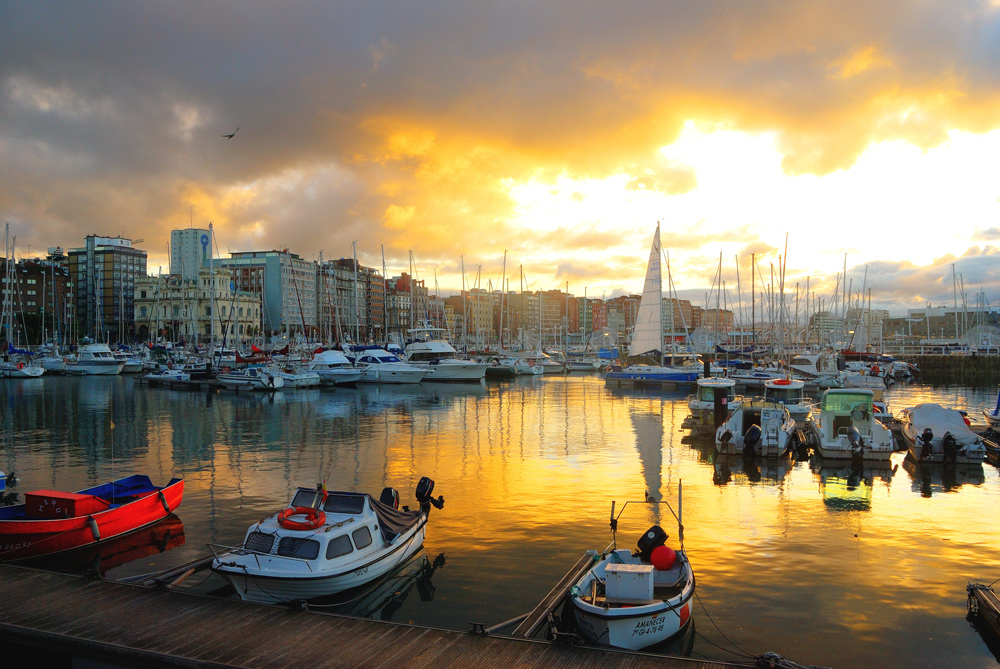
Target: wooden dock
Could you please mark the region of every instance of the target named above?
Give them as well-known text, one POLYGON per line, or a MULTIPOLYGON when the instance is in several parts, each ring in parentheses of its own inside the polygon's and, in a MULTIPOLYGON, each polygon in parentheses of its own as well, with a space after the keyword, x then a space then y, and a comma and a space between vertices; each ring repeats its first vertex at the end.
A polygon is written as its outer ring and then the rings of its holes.
POLYGON ((358 668, 427 667, 431 669, 454 667, 599 667, 603 669, 703 669, 754 666, 746 663, 711 662, 649 654, 590 648, 365 619, 272 606, 60 574, 0 564, 0 637, 5 641, 5 655, 14 647, 127 666, 156 667, 347 667, 358 668))

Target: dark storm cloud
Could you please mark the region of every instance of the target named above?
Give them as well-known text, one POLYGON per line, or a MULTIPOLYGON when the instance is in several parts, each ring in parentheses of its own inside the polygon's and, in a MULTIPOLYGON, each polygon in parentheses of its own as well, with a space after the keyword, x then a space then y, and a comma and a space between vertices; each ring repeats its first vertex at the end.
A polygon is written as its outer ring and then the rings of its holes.
MULTIPOLYGON (((26 243, 78 245, 89 232, 146 238, 144 247, 158 253, 171 228, 215 222, 223 248, 290 248, 306 257, 348 255, 354 239, 371 265, 383 243, 392 259, 405 259, 407 248, 440 265, 475 249, 527 248, 552 236, 509 226, 513 204, 504 184, 542 178, 631 175, 630 188, 680 195, 697 186, 697 176, 682 166, 663 165, 655 151, 677 137, 685 121, 695 118, 744 130, 777 132, 786 171, 823 173, 848 166, 871 141, 902 138, 926 147, 941 141, 947 129, 989 130, 997 117, 997 13, 984 3, 742 2, 521 3, 416 5, 380 3, 7 3, 0 7, 0 183, 0 211, 26 243)), ((567 242, 570 249, 594 245, 579 236, 567 242)))

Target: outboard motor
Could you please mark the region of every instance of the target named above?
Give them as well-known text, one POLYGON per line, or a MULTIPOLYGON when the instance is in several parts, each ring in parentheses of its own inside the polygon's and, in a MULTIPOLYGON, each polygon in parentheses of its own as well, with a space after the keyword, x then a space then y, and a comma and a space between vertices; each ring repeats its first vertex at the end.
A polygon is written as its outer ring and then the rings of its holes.
POLYGON ((431 504, 438 509, 443 508, 444 502, 443 496, 439 496, 436 500, 432 496, 435 483, 428 477, 422 477, 418 483, 415 494, 417 500, 420 504, 421 511, 429 514, 431 504))
POLYGON ((731 430, 727 429, 718 437, 719 441, 725 446, 728 446, 729 442, 733 439, 733 434, 731 430))
POLYGON ((852 460, 861 460, 863 456, 863 440, 860 432, 857 427, 852 425, 847 432, 847 436, 851 449, 852 460))
POLYGON ((647 563, 651 563, 651 555, 654 549, 665 544, 668 537, 667 533, 658 525, 654 525, 641 536, 637 542, 638 554, 642 562, 647 563))
POLYGON ((951 461, 953 463, 957 461, 958 445, 957 440, 951 432, 945 432, 942 438, 943 460, 945 462, 951 461))
POLYGON ((380 503, 395 509, 399 509, 399 496, 398 491, 391 487, 385 487, 382 491, 379 500, 380 503))
POLYGON ((749 427, 744 435, 744 441, 743 454, 745 458, 750 457, 751 459, 755 455, 757 446, 760 442, 762 433, 760 427, 754 424, 749 427))
POLYGON ((923 442, 920 454, 919 459, 922 460, 931 454, 931 443, 934 437, 933 432, 930 428, 925 428, 919 438, 923 442))

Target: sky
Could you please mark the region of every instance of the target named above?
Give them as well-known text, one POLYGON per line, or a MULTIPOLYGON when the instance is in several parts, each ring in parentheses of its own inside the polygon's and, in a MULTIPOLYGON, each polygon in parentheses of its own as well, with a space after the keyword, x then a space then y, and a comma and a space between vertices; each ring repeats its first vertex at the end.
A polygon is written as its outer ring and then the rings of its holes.
POLYGON ((447 294, 466 285, 499 286, 504 258, 511 288, 546 289, 598 297, 640 292, 653 231, 658 223, 679 295, 704 305, 720 269, 728 306, 750 293, 751 257, 758 263, 754 281, 778 287, 782 260, 786 292, 830 306, 846 262, 848 287, 856 296, 870 289, 872 305, 902 316, 906 308, 954 304, 957 284, 969 305, 1000 302, 1000 0, 892 1, 475 2, 384 3, 380 2, 0 3, 0 214, 16 236, 18 257, 43 254, 49 246, 78 247, 86 234, 130 237, 149 253, 149 272, 166 271, 169 230, 213 223, 219 252, 288 249, 308 259, 350 257, 354 242, 362 264, 407 272, 412 251, 416 276, 447 294))

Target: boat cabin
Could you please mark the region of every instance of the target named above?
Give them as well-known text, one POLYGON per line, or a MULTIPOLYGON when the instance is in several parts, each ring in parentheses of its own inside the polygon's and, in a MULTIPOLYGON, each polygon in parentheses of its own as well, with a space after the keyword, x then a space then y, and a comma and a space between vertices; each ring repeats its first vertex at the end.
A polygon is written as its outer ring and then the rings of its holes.
POLYGON ((726 378, 713 378, 702 378, 697 380, 697 390, 696 399, 703 402, 714 403, 715 397, 717 392, 722 396, 728 397, 732 396, 732 392, 736 384, 734 380, 726 378))
POLYGON ((859 428, 863 434, 869 434, 874 412, 873 404, 874 398, 872 391, 863 389, 830 389, 825 392, 821 404, 821 412, 824 419, 822 424, 825 440, 832 441, 841 436, 846 436, 852 425, 859 428), (867 433, 864 428, 869 428, 867 433))

